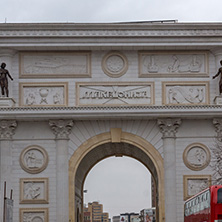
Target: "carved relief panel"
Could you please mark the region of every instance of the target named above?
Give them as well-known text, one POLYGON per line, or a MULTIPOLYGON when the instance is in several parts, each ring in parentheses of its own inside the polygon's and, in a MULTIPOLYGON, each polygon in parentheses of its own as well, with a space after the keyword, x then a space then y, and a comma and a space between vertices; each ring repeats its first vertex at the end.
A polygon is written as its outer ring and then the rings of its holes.
POLYGON ((46 208, 21 208, 20 211, 20 222, 48 222, 48 209, 46 208))
POLYGON ((201 170, 207 167, 210 161, 211 156, 210 153, 209 149, 204 145, 199 143, 196 143, 189 145, 185 150, 183 154, 183 159, 186 166, 191 169, 196 171, 201 170))
POLYGON ((91 77, 91 53, 89 52, 31 52, 24 52, 20 54, 20 77, 23 78, 63 78, 67 77, 68 78, 79 77, 83 78, 84 77, 91 77))
POLYGON ((76 93, 77 97, 77 106, 88 106, 93 105, 91 106, 123 105, 150 105, 154 104, 154 87, 153 83, 145 82, 147 83, 141 82, 134 82, 136 83, 128 82, 121 82, 123 83, 115 82, 104 82, 99 83, 77 83, 76 87, 77 91, 76 93))
POLYGON ((198 193, 203 190, 207 188, 211 185, 211 176, 209 175, 184 175, 183 179, 184 183, 184 200, 185 200, 198 193))
POLYGON ((67 106, 68 104, 68 83, 20 83, 20 106, 67 106))
POLYGON ((200 105, 206 104, 204 105, 209 104, 209 83, 207 82, 163 82, 162 86, 162 90, 163 94, 162 97, 163 101, 163 105, 195 105, 202 104, 200 105))
POLYGON ((20 181, 20 204, 47 204, 48 202, 48 178, 21 178, 20 181))
POLYGON ((28 147, 23 150, 20 156, 20 164, 23 170, 24 170, 29 173, 34 174, 42 172, 47 166, 48 162, 48 155, 46 151, 42 147, 35 145, 33 145, 28 147))
POLYGON ((193 52, 179 51, 157 52, 149 52, 139 51, 139 77, 188 77, 186 76, 193 77, 208 77, 208 52, 198 51, 193 52))

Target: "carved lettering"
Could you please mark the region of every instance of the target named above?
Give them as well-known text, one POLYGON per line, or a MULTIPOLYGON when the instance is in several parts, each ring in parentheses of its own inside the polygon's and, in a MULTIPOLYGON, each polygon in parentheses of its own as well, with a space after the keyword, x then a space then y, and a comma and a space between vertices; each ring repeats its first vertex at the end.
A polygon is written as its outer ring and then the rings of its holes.
POLYGON ((117 104, 117 105, 121 104, 138 105, 142 104, 145 105, 149 105, 153 103, 153 84, 151 83, 145 84, 141 83, 141 85, 132 84, 128 85, 129 84, 121 84, 114 85, 106 84, 102 84, 101 86, 88 84, 81 84, 77 85, 77 87, 79 91, 79 103, 82 105, 94 105, 117 104))

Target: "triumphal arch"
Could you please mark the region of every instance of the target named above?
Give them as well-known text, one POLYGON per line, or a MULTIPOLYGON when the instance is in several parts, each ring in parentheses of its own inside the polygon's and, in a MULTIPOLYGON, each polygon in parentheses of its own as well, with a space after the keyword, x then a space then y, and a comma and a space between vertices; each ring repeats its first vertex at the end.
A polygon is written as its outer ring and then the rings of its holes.
POLYGON ((222 58, 222 24, 206 23, 160 23, 141 22, 135 23, 43 24, 0 24, 0 64, 4 63, 13 80, 8 77, 9 98, 5 95, 0 98, 0 167, 1 201, 0 216, 3 212, 4 181, 7 185, 6 196, 13 188, 13 222, 39 221, 48 222, 81 222, 83 203, 83 186, 86 175, 95 164, 108 156, 130 156, 144 164, 151 173, 156 187, 156 202, 158 222, 183 222, 183 201, 215 181, 212 165, 213 154, 211 149, 221 137, 222 123, 222 97, 219 90, 220 74, 215 78, 211 78, 218 72, 222 58))

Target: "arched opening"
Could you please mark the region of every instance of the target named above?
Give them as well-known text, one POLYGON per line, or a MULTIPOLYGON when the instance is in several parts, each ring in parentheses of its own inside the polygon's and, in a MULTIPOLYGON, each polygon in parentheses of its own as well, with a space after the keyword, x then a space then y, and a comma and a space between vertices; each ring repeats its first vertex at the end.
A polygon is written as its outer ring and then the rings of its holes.
POLYGON ((77 149, 74 153, 70 160, 69 167, 69 214, 70 222, 74 222, 81 221, 82 217, 83 203, 83 186, 85 178, 88 173, 93 166, 97 163, 105 158, 112 156, 127 156, 135 158, 147 167, 152 175, 153 179, 155 183, 157 198, 156 206, 157 212, 157 222, 163 222, 165 213, 164 210, 164 175, 163 160, 161 156, 157 150, 149 143, 144 139, 132 134, 128 133, 122 132, 118 129, 114 129, 109 133, 101 134, 92 138, 88 140, 77 149), (113 135, 118 135, 117 138, 113 135))
POLYGON ((115 217, 113 221, 121 214, 131 214, 135 221, 141 210, 146 209, 153 207, 152 202, 152 188, 151 175, 148 169, 139 161, 134 158, 126 156, 113 156, 104 159, 95 165, 88 173, 84 182, 84 194, 83 198, 84 202, 84 220, 87 221, 94 218, 98 216, 98 218, 104 222, 109 222, 108 218, 112 219, 115 217), (92 207, 93 205, 97 210, 97 202, 102 205, 100 209, 104 213, 101 217, 101 212, 94 215, 92 207))

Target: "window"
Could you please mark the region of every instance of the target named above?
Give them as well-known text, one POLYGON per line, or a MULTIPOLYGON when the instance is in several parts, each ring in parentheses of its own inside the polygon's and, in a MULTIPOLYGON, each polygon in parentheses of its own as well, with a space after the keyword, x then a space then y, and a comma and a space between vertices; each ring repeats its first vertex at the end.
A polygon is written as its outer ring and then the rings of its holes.
POLYGON ((222 203, 222 188, 220 188, 219 190, 218 188, 217 195, 217 203, 222 203))

